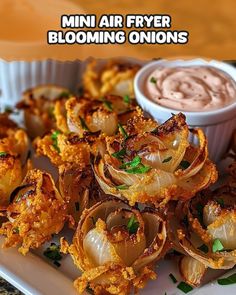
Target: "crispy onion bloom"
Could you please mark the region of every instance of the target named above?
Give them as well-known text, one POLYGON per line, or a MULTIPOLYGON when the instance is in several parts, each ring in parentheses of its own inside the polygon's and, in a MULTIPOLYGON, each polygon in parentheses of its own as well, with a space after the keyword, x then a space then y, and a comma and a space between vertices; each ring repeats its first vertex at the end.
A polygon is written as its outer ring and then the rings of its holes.
POLYGON ((68 214, 73 217, 74 221, 77 223, 82 213, 85 209, 90 207, 99 201, 105 198, 104 194, 97 183, 90 165, 83 168, 81 168, 77 165, 69 163, 59 166, 59 190, 63 199, 67 202, 68 206, 68 214))
POLYGON ((170 222, 170 238, 177 249, 183 252, 191 258, 185 258, 185 267, 181 267, 182 270, 188 266, 189 275, 192 276, 194 271, 196 277, 198 273, 198 279, 195 285, 199 284, 204 271, 207 267, 215 269, 229 269, 235 266, 236 262, 236 241, 235 237, 236 233, 236 195, 235 191, 236 185, 236 179, 231 178, 229 182, 212 192, 208 191, 204 191, 191 200, 184 204, 180 203, 175 212, 175 217, 169 218, 170 222), (199 273, 191 265, 190 260, 199 268, 199 273))
POLYGON ((117 130, 118 122, 123 122, 128 120, 132 116, 135 111, 135 107, 133 102, 128 98, 127 102, 121 96, 107 95, 109 96, 104 97, 99 100, 91 100, 84 98, 79 98, 73 97, 69 99, 66 103, 67 119, 67 125, 70 132, 74 132, 78 134, 83 137, 85 131, 93 133, 99 131, 107 135, 113 135, 117 130))
POLYGON ((8 118, 8 114, 1 114, 0 117, 0 209, 5 210, 9 202, 9 197, 11 193, 21 182, 24 176, 25 172, 26 162, 29 149, 29 145, 28 138, 24 130, 18 128, 16 124, 8 118))
POLYGON ((140 128, 135 127, 135 118, 126 124, 128 126, 120 126, 120 134, 112 137, 106 137, 106 145, 105 152, 96 158, 93 165, 96 178, 105 193, 123 198, 128 199, 132 206, 136 202, 157 204, 164 200, 175 199, 179 199, 186 200, 194 196, 195 193, 215 182, 217 178, 216 168, 208 158, 207 141, 204 134, 200 129, 192 130, 199 142, 199 146, 194 146, 190 144, 188 139, 189 133, 184 115, 180 113, 154 129, 150 130, 151 122, 146 126, 140 122, 140 118, 138 119, 140 128))
POLYGON ((68 250, 72 257, 75 263, 83 272, 82 276, 74 282, 75 286, 81 294, 88 285, 95 291, 95 294, 104 294, 107 292, 110 294, 129 294, 132 286, 136 289, 143 288, 148 279, 155 279, 156 275, 153 270, 153 264, 163 255, 167 248, 166 239, 167 235, 165 221, 154 211, 140 211, 131 207, 126 203, 120 200, 111 198, 103 202, 99 202, 89 209, 84 211, 73 239, 73 243, 67 250, 68 244, 62 239, 62 251, 68 250))
POLYGON ((99 98, 105 95, 109 94, 120 95, 120 96, 129 95, 130 97, 134 97, 133 82, 134 77, 137 72, 141 67, 138 65, 131 64, 125 61, 118 61, 112 60, 103 66, 98 66, 97 61, 93 60, 88 64, 83 77, 83 82, 84 94, 89 97, 95 98, 99 98))
POLYGON ((11 195, 11 203, 7 209, 7 214, 9 221, 2 224, 0 231, 1 234, 6 236, 4 244, 4 247, 15 247, 20 245, 19 252, 25 255, 29 250, 31 248, 38 248, 45 242, 51 239, 52 234, 58 234, 63 227, 67 216, 67 207, 65 201, 64 201, 56 188, 52 178, 48 173, 36 169, 34 170, 30 170, 27 174, 21 185, 15 189, 11 195))
POLYGON ((92 149, 93 139, 89 136, 83 138, 79 138, 78 135, 70 133, 71 134, 64 134, 57 130, 50 133, 46 135, 42 138, 38 138, 34 141, 34 145, 36 149, 36 152, 38 155, 47 156, 51 161, 54 165, 58 166, 70 163, 76 165, 81 168, 87 166, 90 162, 90 150, 92 149))
POLYGON ((47 131, 48 132, 53 128, 55 128, 57 124, 62 125, 61 118, 58 118, 58 122, 56 119, 54 114, 56 101, 57 103, 57 112, 58 108, 62 108, 60 113, 63 113, 64 105, 65 101, 72 95, 69 90, 65 88, 52 85, 43 85, 39 86, 26 90, 23 94, 21 101, 17 104, 17 108, 24 110, 24 115, 25 123, 29 137, 33 138, 44 135, 47 131))

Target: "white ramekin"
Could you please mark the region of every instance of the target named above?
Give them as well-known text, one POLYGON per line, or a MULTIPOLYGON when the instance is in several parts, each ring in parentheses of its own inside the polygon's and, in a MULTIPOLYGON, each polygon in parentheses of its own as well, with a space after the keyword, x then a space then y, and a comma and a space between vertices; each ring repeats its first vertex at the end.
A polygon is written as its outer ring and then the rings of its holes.
MULTIPOLYGON (((236 127, 236 100, 234 103, 223 108, 211 111, 197 112, 190 112, 182 111, 186 116, 187 123, 191 128, 198 127, 203 129, 208 139, 209 156, 215 162, 219 161, 226 151, 228 147, 233 131, 236 127)), ((178 113, 181 111, 164 107, 157 104, 145 96, 144 87, 146 81, 148 77, 156 68, 161 66, 166 67, 187 66, 209 66, 217 68, 225 72, 232 77, 235 82, 236 80, 236 69, 228 64, 213 60, 209 61, 201 59, 195 59, 191 60, 162 60, 151 62, 144 66, 137 74, 134 81, 134 89, 137 101, 141 107, 155 118, 158 122, 162 123, 171 117, 172 113, 178 113)))

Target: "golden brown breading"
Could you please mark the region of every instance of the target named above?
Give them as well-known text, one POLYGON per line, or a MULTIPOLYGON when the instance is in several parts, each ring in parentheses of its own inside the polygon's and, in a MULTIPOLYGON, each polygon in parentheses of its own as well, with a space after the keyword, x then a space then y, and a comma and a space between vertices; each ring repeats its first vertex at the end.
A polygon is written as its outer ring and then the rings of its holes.
POLYGON ((62 229, 67 218, 67 207, 66 203, 60 195, 51 177, 48 173, 35 169, 28 172, 22 183, 11 195, 12 199, 7 211, 9 221, 2 224, 0 231, 1 234, 6 236, 4 244, 4 247, 15 247, 20 246, 19 251, 24 255, 28 252, 30 248, 38 248, 45 242, 51 239, 52 234, 57 234, 62 229))
POLYGON ((88 64, 83 77, 83 83, 84 93, 87 97, 94 98, 100 98, 108 94, 114 94, 123 96, 128 94, 130 97, 134 97, 133 84, 133 80, 135 75, 140 68, 139 65, 130 64, 124 61, 118 61, 112 60, 99 69, 97 66, 97 62, 95 59, 88 63, 88 64))
POLYGON ((62 109, 65 102, 71 95, 70 91, 66 88, 60 87, 53 85, 41 85, 27 90, 23 93, 22 100, 17 104, 17 108, 24 110, 25 126, 26 124, 27 131, 30 137, 33 138, 44 135, 45 133, 50 131, 52 128, 56 128, 56 123, 62 124, 56 121, 54 113, 55 102, 58 101, 60 102, 60 106, 62 109))
POLYGON ((29 145, 28 138, 24 130, 18 128, 14 122, 9 119, 8 114, 0 114, 0 208, 3 209, 9 204, 9 200, 11 192, 20 184, 24 176, 27 156, 29 149, 29 145))
POLYGON ((80 138, 74 134, 70 134, 66 135, 55 131, 50 134, 45 136, 41 139, 37 138, 34 143, 35 148, 38 155, 43 155, 48 157, 54 165, 59 166, 63 164, 70 163, 77 165, 79 167, 84 167, 89 164, 90 160, 90 147, 86 140, 80 138))

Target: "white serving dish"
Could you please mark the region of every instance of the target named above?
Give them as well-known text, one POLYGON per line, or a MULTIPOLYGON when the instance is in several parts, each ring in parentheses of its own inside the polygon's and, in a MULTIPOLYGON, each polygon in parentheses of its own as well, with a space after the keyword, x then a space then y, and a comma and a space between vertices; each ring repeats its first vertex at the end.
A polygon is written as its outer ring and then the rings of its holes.
MULTIPOLYGON (((45 244, 40 250, 30 252, 24 258, 15 248, 9 249, 2 249, 3 237, 0 236, 0 275, 19 289, 25 294, 30 295, 50 295, 54 294, 61 295, 77 295, 76 291, 73 286, 73 280, 80 275, 79 271, 74 265, 69 255, 63 258, 59 269, 43 256, 43 251, 49 244, 45 244)), ((3 100, 0 100, 0 108, 4 105, 14 104, 19 100, 22 91, 37 84, 48 83, 55 83, 61 86, 68 87, 72 90, 76 88, 81 76, 82 69, 84 68, 84 63, 79 61, 63 63, 49 60, 38 62, 8 62, 0 61, 1 73, 3 73, 3 66, 6 74, 4 80, 0 80, 0 89, 3 88, 3 100), (75 75, 71 83, 68 75, 75 75), (44 76, 49 77, 49 82, 44 76), (11 88, 16 84, 16 88, 12 89, 11 88)), ((185 294, 178 290, 169 277, 170 272, 174 274, 176 278, 180 281, 181 279, 178 273, 177 266, 173 261, 163 260, 157 266, 158 279, 154 281, 150 281, 144 290, 139 293, 142 295, 152 295, 157 294, 178 295, 185 294)), ((234 294, 236 290, 236 285, 227 286, 225 287, 219 286, 216 282, 208 283, 221 275, 225 271, 209 271, 205 281, 205 285, 187 294, 208 295, 210 291, 216 295, 221 295, 223 291, 227 294, 234 294)), ((49 161, 44 158, 39 158, 35 163, 36 167, 47 170, 54 174, 49 161)), ((69 238, 68 230, 60 234, 69 238)), ((236 271, 233 270, 227 273, 227 276, 236 271)), ((144 63, 139 61, 140 64, 144 63)))
MULTIPOLYGON (((43 257, 43 250, 46 246, 45 244, 44 248, 33 253, 28 253, 26 257, 18 253, 18 252, 15 248, 9 249, 0 249, 0 275, 20 290, 27 295, 50 295, 54 294, 61 295, 77 295, 76 291, 73 286, 73 281, 79 274, 79 272, 73 264, 72 260, 68 255, 63 258, 59 269, 43 257)), ((178 273, 177 266, 173 261, 167 260, 162 260, 158 265, 157 270, 158 276, 157 280, 149 282, 145 288, 140 293, 140 295, 148 295, 161 294, 174 295, 182 295, 185 294, 176 288, 177 284, 173 284, 169 277, 170 273, 174 274, 178 281, 182 281, 178 273)), ((230 294, 235 294, 236 290, 236 285, 220 286, 216 281, 212 281, 188 293, 190 295, 209 295, 210 292, 215 295, 230 294)), ((206 283, 222 275, 223 271, 209 271, 206 281, 206 283)), ((235 273, 235 269, 222 276, 228 276, 231 274, 235 273)), ((0 236, 0 247, 4 239, 0 236)), ((85 292, 84 294, 89 294, 85 292)))
MULTIPOLYGON (((186 116, 188 125, 192 128, 197 127, 201 127, 204 131, 208 139, 208 145, 210 158, 215 162, 219 161, 226 151, 234 129, 236 129, 236 97, 234 103, 223 108, 211 111, 197 112, 190 112, 182 111, 186 116)), ((179 113, 179 110, 172 109, 161 106, 153 102, 153 101, 146 97, 144 90, 144 86, 147 78, 156 68, 161 66, 165 67, 190 66, 209 66, 217 68, 225 72, 232 77, 235 82, 236 80, 236 69, 231 65, 221 62, 213 60, 209 61, 201 59, 185 60, 180 59, 178 60, 160 60, 148 63, 136 75, 134 83, 134 88, 137 101, 144 110, 148 112, 157 120, 162 123, 170 117, 172 113, 179 113)))

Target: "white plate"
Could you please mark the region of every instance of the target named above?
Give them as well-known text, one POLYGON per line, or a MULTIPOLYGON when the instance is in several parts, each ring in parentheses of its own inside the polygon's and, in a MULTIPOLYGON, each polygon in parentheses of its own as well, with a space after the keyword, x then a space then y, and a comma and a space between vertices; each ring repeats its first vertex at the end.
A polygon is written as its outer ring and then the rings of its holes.
MULTIPOLYGON (((43 256, 43 251, 48 245, 46 243, 42 249, 28 253, 25 257, 19 253, 16 248, 6 249, 2 249, 3 237, 0 237, 0 275, 27 295, 76 295, 76 291, 73 286, 73 280, 81 274, 73 263, 69 255, 63 257, 59 269, 43 256)), ((149 282, 145 288, 139 293, 142 295, 169 295, 185 294, 177 288, 177 284, 173 284, 169 277, 170 273, 174 274, 180 283, 181 279, 178 273, 177 266, 174 261, 164 260, 158 263, 157 272, 158 276, 157 280, 149 282)), ((200 288, 197 288, 187 294, 211 295, 236 294, 236 285, 224 286, 218 285, 216 281, 212 283, 207 283, 222 275, 223 271, 209 271, 205 280, 205 285, 200 288)), ((22 79, 27 84, 23 84, 18 87, 15 96, 16 101, 20 96, 21 91, 31 86, 29 83, 30 79, 22 79)), ((37 167, 43 169, 48 168, 47 170, 52 173, 53 171, 49 164, 49 161, 40 159, 36 164, 37 167)), ((36 72, 37 67, 33 62, 34 73, 37 72, 36 77, 40 76, 41 71, 36 72)), ((41 80, 34 77, 33 82, 34 85, 39 84, 41 80)), ((236 271, 232 270, 225 275, 227 276, 236 271)), ((15 67, 26 68, 15 63, 15 67)), ((51 82, 56 84, 56 77, 51 82)), ((18 72, 18 71, 14 71, 15 73, 14 78, 18 72)), ((68 237, 68 232, 63 233, 68 237)), ((72 63, 71 67, 75 66, 72 63)), ((5 85, 5 88, 10 85, 5 85)), ((9 71, 3 71, 6 73, 9 71)))
MULTIPOLYGON (((58 268, 44 258, 42 249, 33 253, 28 253, 25 257, 19 253, 16 249, 13 248, 9 249, 0 249, 0 275, 24 293, 28 295, 50 295, 54 294, 61 295, 77 295, 76 291, 73 286, 73 281, 79 274, 79 272, 74 265, 69 255, 62 258, 61 267, 58 268)), ((141 295, 165 295, 180 295, 184 293, 177 289, 177 284, 173 284, 169 277, 170 272, 174 274, 178 281, 181 281, 175 262, 168 260, 162 260, 157 267, 158 278, 154 281, 150 281, 147 285, 145 289, 140 292, 141 295)), ((215 294, 213 295, 232 294, 236 294, 236 285, 222 286, 218 285, 216 281, 214 281, 194 290, 188 294, 204 295, 215 294)), ((217 277, 223 272, 215 271, 209 271, 207 281, 217 277)), ((223 276, 228 276, 236 271, 232 270, 223 276)), ((0 247, 4 239, 0 236, 0 247)), ((48 246, 45 244, 44 248, 48 246)))

